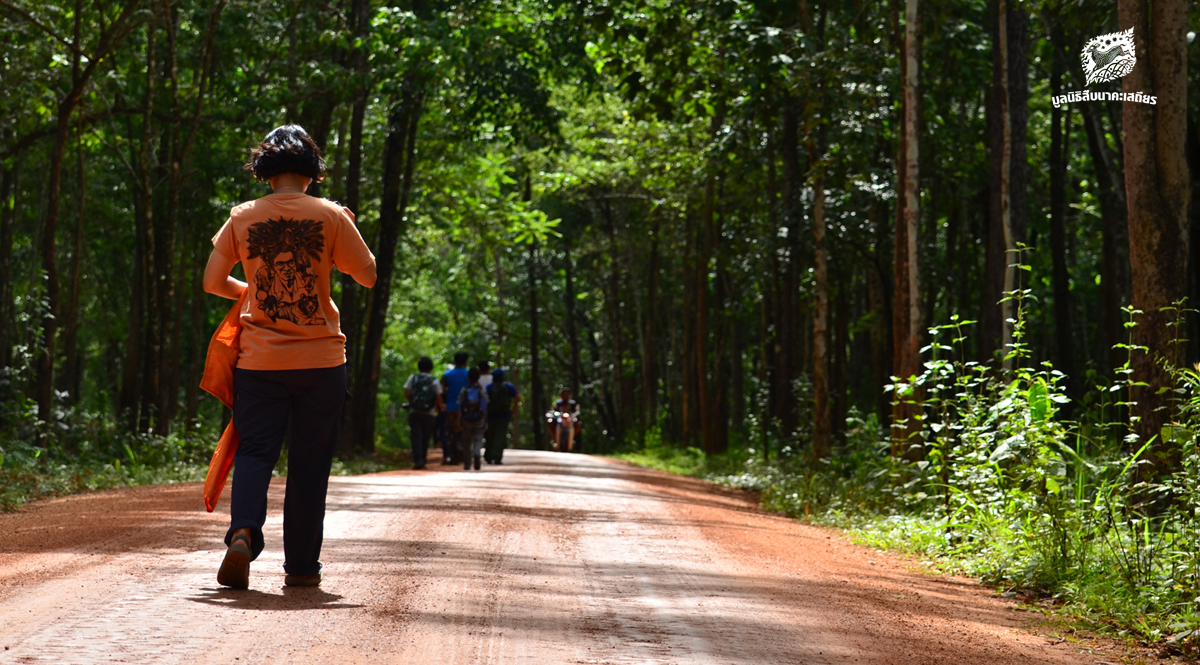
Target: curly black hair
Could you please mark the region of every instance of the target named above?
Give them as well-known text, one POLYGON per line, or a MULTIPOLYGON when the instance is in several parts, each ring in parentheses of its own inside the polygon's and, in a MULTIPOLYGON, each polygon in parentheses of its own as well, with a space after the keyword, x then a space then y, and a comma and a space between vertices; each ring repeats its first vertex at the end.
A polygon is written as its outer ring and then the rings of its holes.
POLYGON ((293 124, 278 127, 269 133, 257 147, 252 150, 250 160, 243 166, 260 182, 267 182, 270 178, 289 173, 293 173, 310 178, 316 183, 324 182, 326 166, 319 148, 310 136, 302 127, 293 124))

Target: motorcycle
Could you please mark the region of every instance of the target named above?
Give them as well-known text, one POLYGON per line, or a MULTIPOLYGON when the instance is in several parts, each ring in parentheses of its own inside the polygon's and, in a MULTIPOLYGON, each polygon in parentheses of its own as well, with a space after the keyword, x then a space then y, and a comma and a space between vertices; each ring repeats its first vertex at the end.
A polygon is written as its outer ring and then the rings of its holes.
POLYGON ((554 450, 572 452, 575 433, 575 419, 573 414, 567 411, 553 410, 546 413, 547 423, 552 432, 551 443, 554 450))

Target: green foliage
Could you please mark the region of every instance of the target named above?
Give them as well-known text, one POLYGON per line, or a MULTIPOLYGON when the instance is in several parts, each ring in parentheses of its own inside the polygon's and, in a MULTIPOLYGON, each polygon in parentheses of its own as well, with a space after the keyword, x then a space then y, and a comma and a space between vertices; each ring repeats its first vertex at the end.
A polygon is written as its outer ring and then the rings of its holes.
MULTIPOLYGON (((953 318, 950 324, 931 329, 924 372, 911 380, 893 384, 894 399, 920 403, 920 430, 914 441, 924 453, 916 463, 894 458, 877 422, 850 414, 846 439, 831 459, 816 461, 787 449, 771 464, 752 454, 705 458, 701 451, 653 445, 619 457, 641 465, 758 491, 763 508, 849 530, 851 537, 865 545, 908 552, 944 570, 978 576, 987 584, 1054 598, 1061 612, 1098 628, 1118 631, 1153 641, 1168 637, 1186 653, 1200 642, 1200 368, 1171 368, 1176 380, 1175 418, 1162 434, 1179 456, 1178 471, 1157 483, 1134 483, 1134 473, 1150 443, 1126 435, 1128 423, 1069 421, 1059 411, 1069 401, 1062 389, 1063 376, 1047 363, 1000 372, 964 359, 965 329, 973 323, 953 318), (730 460, 740 460, 741 468, 730 472, 730 460)), ((1014 291, 1016 323, 1008 360, 1023 360, 1024 293, 1014 291)), ((1136 379, 1123 366, 1110 385, 1097 386, 1095 392, 1110 395, 1126 392, 1136 379)))
POLYGON ((9 511, 31 500, 71 493, 134 485, 202 481, 207 473, 209 457, 216 439, 216 432, 203 427, 159 437, 148 433, 131 435, 104 416, 81 410, 66 410, 56 414, 44 441, 37 445, 37 432, 46 425, 37 418, 36 407, 30 400, 21 397, 5 403, 0 419, 0 511, 9 511))
MULTIPOLYGON (((181 429, 163 438, 149 433, 130 434, 104 416, 80 410, 68 410, 58 413, 45 441, 38 445, 36 434, 43 425, 37 418, 36 407, 30 400, 19 398, 5 403, 0 418, 0 512, 10 511, 30 501, 68 494, 127 486, 203 481, 208 471, 208 463, 219 433, 215 428, 200 424, 187 431, 181 429)), ((335 460, 331 475, 356 475, 390 470, 406 466, 411 462, 407 451, 382 447, 374 457, 335 460)), ((275 470, 276 475, 286 475, 287 456, 286 447, 275 470)))

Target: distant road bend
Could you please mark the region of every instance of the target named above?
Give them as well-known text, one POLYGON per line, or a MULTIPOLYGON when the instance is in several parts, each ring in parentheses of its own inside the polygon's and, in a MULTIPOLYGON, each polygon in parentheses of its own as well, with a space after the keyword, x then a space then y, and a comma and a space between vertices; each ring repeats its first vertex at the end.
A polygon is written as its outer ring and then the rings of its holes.
POLYGON ((332 480, 325 531, 325 582, 319 589, 283 588, 281 533, 282 483, 272 488, 267 551, 253 564, 250 591, 223 590, 215 584, 227 514, 205 514, 197 485, 137 488, 41 502, 0 519, 0 663, 680 663, 725 664, 917 663, 921 664, 1096 663, 1075 648, 1020 630, 1021 615, 968 582, 910 572, 904 563, 848 543, 832 532, 762 513, 745 494, 584 455, 509 451, 503 467, 389 473, 332 480))

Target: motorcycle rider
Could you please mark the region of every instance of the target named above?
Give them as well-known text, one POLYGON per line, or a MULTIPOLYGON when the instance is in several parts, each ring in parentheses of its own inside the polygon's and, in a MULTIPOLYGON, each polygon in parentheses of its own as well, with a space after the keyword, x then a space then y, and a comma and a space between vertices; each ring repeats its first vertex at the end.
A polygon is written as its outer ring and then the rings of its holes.
MULTIPOLYGON (((577 401, 572 399, 570 389, 564 387, 560 392, 560 397, 553 405, 551 411, 555 413, 565 413, 570 414, 574 431, 568 446, 568 451, 572 450, 579 437, 582 426, 580 419, 580 407, 577 401)), ((556 419, 547 422, 547 430, 551 441, 557 442, 560 426, 557 417, 556 419)))

